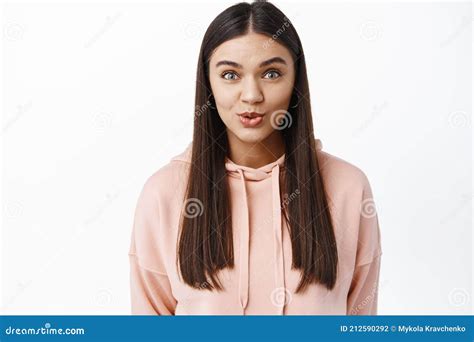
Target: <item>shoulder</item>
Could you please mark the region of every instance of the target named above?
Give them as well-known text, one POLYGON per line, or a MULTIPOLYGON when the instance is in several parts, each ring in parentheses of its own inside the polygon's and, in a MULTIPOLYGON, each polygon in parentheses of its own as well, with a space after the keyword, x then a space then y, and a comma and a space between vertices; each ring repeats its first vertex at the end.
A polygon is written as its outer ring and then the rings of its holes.
POLYGON ((330 153, 323 148, 323 142, 319 139, 315 137, 315 159, 317 163, 317 168, 321 178, 326 196, 328 201, 328 205, 342 215, 350 214, 357 212, 362 203, 373 197, 370 184, 365 172, 359 167, 351 162, 340 157, 330 153))
POLYGON ((370 263, 377 256, 381 254, 381 237, 376 207, 368 177, 359 167, 339 157, 323 151, 318 151, 317 156, 326 193, 331 206, 331 212, 334 216, 336 238, 340 241, 337 248, 341 248, 341 258, 348 258, 350 264, 363 265, 370 263))
POLYGON ((140 261, 141 266, 159 273, 165 273, 165 270, 172 265, 172 260, 168 257, 173 253, 167 249, 171 248, 176 238, 176 232, 174 228, 179 217, 187 179, 185 178, 186 163, 173 157, 170 161, 155 171, 145 180, 138 197, 134 217, 132 239, 129 254, 137 256, 140 261))
POLYGON ((161 203, 173 202, 177 199, 175 198, 183 195, 187 182, 189 167, 189 163, 186 159, 189 153, 189 146, 186 150, 179 154, 174 156, 164 165, 163 165, 148 176, 145 180, 140 195, 144 200, 151 201, 157 201, 161 203))
POLYGON ((371 192, 369 181, 365 173, 362 169, 350 162, 339 157, 322 150, 318 150, 317 153, 318 164, 321 171, 324 184, 329 197, 335 200, 362 200, 364 193, 371 192))

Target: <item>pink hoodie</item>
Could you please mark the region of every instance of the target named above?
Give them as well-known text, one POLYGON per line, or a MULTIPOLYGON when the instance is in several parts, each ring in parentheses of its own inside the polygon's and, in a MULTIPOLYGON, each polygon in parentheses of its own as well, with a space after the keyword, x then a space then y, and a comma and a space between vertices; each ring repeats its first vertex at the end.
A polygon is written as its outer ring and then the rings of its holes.
POLYGON ((377 314, 377 298, 381 253, 381 241, 378 221, 370 185, 366 176, 359 168, 322 150, 322 142, 316 138, 318 159, 328 195, 339 255, 338 276, 335 288, 329 292, 323 285, 311 284, 304 293, 294 293, 300 280, 300 270, 291 269, 292 259, 291 242, 285 220, 282 221, 279 176, 284 170, 284 154, 277 160, 258 169, 237 165, 227 158, 225 165, 228 175, 232 208, 235 269, 226 269, 217 273, 225 291, 195 290, 179 279, 176 258, 179 219, 183 209, 186 175, 191 157, 191 143, 187 149, 149 177, 143 187, 137 203, 129 253, 130 263, 132 314, 177 315, 341 315, 349 314, 370 315, 377 314))

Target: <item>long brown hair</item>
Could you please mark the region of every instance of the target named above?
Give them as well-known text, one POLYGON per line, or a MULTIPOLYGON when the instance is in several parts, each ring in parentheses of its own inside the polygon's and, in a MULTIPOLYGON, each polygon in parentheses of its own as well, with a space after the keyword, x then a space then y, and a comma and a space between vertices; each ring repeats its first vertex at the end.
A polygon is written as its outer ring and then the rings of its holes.
POLYGON ((222 290, 222 286, 217 276, 217 272, 227 267, 234 268, 233 242, 228 183, 224 161, 228 151, 226 127, 215 109, 215 102, 209 99, 211 93, 209 79, 209 60, 213 51, 223 42, 246 34, 250 31, 263 34, 285 46, 292 53, 295 69, 295 81, 291 104, 295 104, 295 108, 290 107, 288 112, 291 123, 281 130, 285 146, 285 195, 297 193, 283 210, 284 216, 289 228, 293 253, 292 267, 301 270, 301 279, 296 292, 303 291, 311 283, 319 283, 331 290, 336 284, 338 256, 334 232, 316 152, 305 59, 301 43, 296 31, 284 14, 271 3, 263 1, 250 3, 239 3, 226 9, 214 19, 204 35, 198 60, 195 102, 195 114, 191 162, 186 192, 185 207, 199 202, 199 213, 195 215, 181 215, 177 264, 184 282, 195 288, 222 290))

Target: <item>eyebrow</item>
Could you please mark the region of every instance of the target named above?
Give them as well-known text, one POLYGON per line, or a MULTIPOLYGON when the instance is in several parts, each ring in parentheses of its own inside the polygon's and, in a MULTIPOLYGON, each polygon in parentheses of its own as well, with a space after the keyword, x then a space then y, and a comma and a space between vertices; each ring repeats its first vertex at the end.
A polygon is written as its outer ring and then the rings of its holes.
MULTIPOLYGON (((260 62, 259 68, 261 68, 267 66, 271 64, 278 63, 285 65, 287 65, 286 61, 283 58, 279 57, 273 57, 261 63, 260 62)), ((243 69, 242 65, 232 61, 225 60, 217 62, 216 64, 216 68, 220 66, 221 65, 226 65, 241 69, 243 69)))

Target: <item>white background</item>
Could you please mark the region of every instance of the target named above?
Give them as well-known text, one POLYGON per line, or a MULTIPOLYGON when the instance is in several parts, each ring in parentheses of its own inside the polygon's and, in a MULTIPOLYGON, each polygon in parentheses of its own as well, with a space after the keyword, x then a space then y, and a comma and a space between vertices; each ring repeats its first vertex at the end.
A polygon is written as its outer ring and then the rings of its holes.
MULTIPOLYGON (((147 3, 6 3, 3 8, 2 34, 3 48, 3 145, 2 314, 130 314, 128 247, 137 196, 147 177, 187 147, 192 137, 196 64, 202 36, 212 20, 235 1, 191 2, 176 1, 147 3)), ((305 49, 316 135, 323 142, 323 150, 357 165, 367 174, 373 190, 381 227, 383 252, 379 294, 379 314, 472 314, 472 141, 472 15, 470 3, 331 3, 274 1, 295 25, 305 49)))

